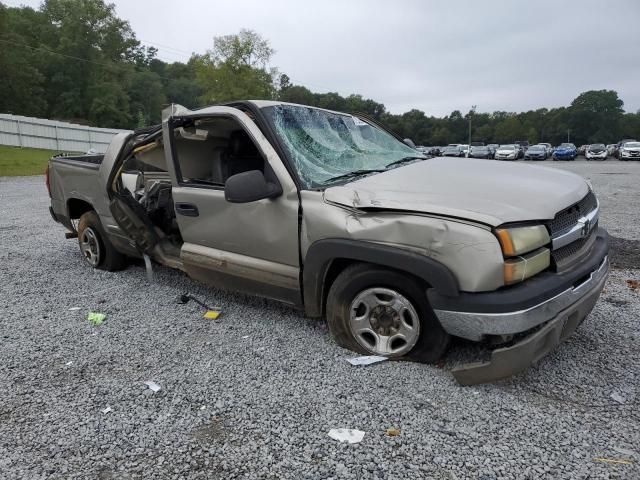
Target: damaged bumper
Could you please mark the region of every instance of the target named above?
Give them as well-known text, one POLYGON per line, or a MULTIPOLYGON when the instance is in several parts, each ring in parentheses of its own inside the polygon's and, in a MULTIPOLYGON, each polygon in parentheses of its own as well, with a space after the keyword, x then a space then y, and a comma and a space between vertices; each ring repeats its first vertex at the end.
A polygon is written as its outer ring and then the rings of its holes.
POLYGON ((458 299, 449 299, 430 293, 429 297, 435 312, 447 333, 471 340, 479 341, 489 336, 500 336, 531 333, 510 346, 493 350, 490 361, 460 366, 452 371, 459 383, 466 385, 489 382, 505 378, 523 370, 540 359, 566 338, 578 327, 593 308, 605 284, 608 272, 608 238, 606 232, 600 228, 590 261, 565 274, 542 275, 517 289, 485 294, 467 294, 458 299), (512 308, 528 297, 524 308, 512 308), (457 311, 452 308, 456 303, 461 308, 457 311))
POLYGON ((608 259, 605 258, 602 266, 589 280, 574 290, 579 290, 583 293, 576 302, 560 312, 540 329, 509 347, 496 349, 492 353, 490 361, 463 365, 452 370, 453 375, 461 385, 470 385, 494 381, 506 378, 524 370, 542 358, 573 333, 591 311, 596 303, 606 281, 608 270, 608 259))

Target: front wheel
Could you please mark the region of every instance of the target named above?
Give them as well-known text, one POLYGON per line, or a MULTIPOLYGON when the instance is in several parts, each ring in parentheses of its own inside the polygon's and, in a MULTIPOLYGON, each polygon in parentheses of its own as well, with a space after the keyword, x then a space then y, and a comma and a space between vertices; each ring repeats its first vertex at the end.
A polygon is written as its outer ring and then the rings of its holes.
POLYGON ((328 294, 326 311, 329 329, 334 339, 340 346, 362 354, 386 356, 392 358, 405 357, 412 360, 427 363, 435 362, 445 353, 451 337, 445 332, 427 301, 425 287, 412 277, 390 269, 370 264, 355 264, 345 269, 334 282, 328 294))
POLYGON ((126 257, 115 249, 106 235, 98 216, 94 211, 90 211, 83 214, 80 218, 78 224, 78 236, 80 251, 84 259, 91 267, 109 271, 113 271, 122 270, 126 265, 126 257))

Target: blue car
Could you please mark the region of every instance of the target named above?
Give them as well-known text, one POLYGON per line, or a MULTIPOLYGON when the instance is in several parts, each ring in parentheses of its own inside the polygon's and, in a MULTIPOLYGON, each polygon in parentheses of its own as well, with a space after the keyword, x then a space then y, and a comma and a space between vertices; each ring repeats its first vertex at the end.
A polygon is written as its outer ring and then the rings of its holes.
POLYGON ((577 151, 576 146, 572 143, 563 143, 555 149, 553 153, 553 160, 575 160, 577 155, 577 151))

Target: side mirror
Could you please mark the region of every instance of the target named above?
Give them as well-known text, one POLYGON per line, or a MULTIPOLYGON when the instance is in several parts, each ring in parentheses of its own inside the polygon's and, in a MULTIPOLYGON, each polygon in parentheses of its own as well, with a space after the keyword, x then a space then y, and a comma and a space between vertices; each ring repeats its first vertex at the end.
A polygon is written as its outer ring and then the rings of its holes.
POLYGON ((258 170, 252 170, 232 175, 226 180, 225 187, 225 199, 231 203, 248 203, 267 198, 274 198, 282 194, 282 189, 279 184, 268 182, 262 172, 258 170))
POLYGON ((406 144, 412 148, 414 148, 415 150, 416 146, 415 144, 410 138, 406 138, 402 141, 406 144))

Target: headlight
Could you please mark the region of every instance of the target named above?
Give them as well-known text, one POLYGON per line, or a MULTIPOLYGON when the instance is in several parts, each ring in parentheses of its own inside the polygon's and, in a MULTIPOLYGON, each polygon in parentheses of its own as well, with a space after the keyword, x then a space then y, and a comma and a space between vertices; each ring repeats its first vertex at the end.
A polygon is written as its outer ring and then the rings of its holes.
POLYGON ((504 267, 504 279, 505 285, 509 285, 520 282, 537 274, 549 267, 550 263, 550 250, 547 248, 541 248, 531 253, 523 256, 505 260, 504 267))
POLYGON ((504 285, 509 285, 520 282, 541 272, 550 266, 550 250, 544 246, 550 243, 550 239, 547 229, 542 225, 495 229, 505 259, 504 264, 504 285))
POLYGON ((499 240, 504 257, 510 257, 520 255, 532 251, 549 243, 550 239, 547 229, 542 225, 524 226, 522 227, 496 229, 496 234, 499 240))

